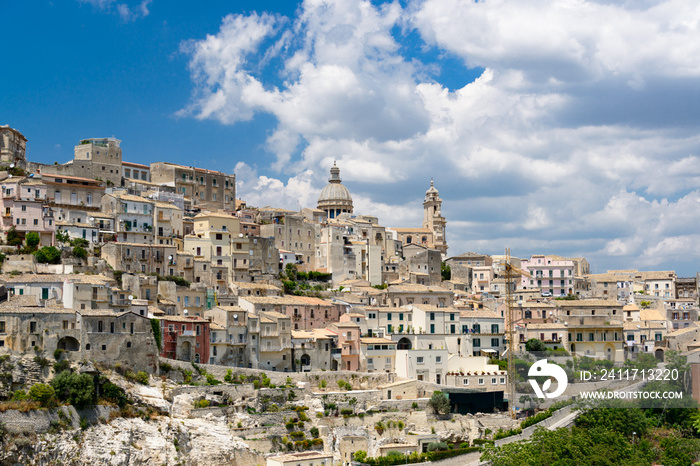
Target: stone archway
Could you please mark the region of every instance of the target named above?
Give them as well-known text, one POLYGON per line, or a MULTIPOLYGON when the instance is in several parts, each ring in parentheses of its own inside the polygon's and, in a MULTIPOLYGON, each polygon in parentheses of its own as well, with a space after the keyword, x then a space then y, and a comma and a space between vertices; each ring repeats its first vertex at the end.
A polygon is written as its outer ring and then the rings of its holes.
POLYGON ((654 353, 657 360, 663 362, 665 358, 664 350, 661 348, 657 348, 654 353))
POLYGON ((309 366, 310 364, 310 356, 306 353, 302 355, 300 359, 300 364, 303 366, 309 366))
POLYGON ((404 337, 398 341, 397 348, 399 350, 410 350, 412 347, 411 342, 408 338, 404 337))
POLYGON ((184 361, 190 361, 191 359, 191 350, 192 346, 190 342, 188 341, 183 341, 181 346, 180 347, 179 355, 178 359, 184 361))
POLYGON ((57 344, 57 348, 66 351, 80 351, 80 344, 76 338, 68 336, 65 336, 59 340, 57 344))

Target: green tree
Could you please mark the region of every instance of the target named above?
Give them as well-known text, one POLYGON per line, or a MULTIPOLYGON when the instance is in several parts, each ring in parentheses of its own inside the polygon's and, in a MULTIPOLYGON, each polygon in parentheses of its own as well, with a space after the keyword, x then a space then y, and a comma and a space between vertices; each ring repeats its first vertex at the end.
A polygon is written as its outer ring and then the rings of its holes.
POLYGON ((34 253, 36 258, 37 262, 42 263, 59 264, 61 260, 61 250, 55 247, 51 246, 44 246, 34 253))
POLYGON ((57 375, 51 382, 51 384, 55 391, 57 397, 61 400, 69 403, 77 408, 82 408, 93 403, 95 390, 93 378, 90 374, 80 374, 64 371, 57 375))
POLYGON ((7 244, 11 246, 20 246, 23 242, 22 238, 13 225, 8 231, 7 234, 7 244))
POLYGON ((56 241, 60 243, 67 243, 70 241, 70 237, 67 231, 63 230, 57 230, 55 234, 56 241))
POLYGON ((72 252, 73 256, 80 259, 84 259, 86 258, 88 254, 86 249, 80 246, 75 246, 77 247, 74 247, 72 252))
POLYGON ((353 459, 358 462, 363 463, 364 463, 367 458, 367 452, 362 450, 358 450, 353 453, 353 459))
POLYGON ((436 414, 446 414, 450 412, 450 404, 449 399, 446 394, 440 391, 435 391, 428 402, 428 406, 431 407, 436 414))
POLYGON ((526 345, 526 351, 531 352, 543 352, 547 350, 546 345, 541 340, 532 338, 534 339, 532 339, 527 340, 525 347, 526 345))
POLYGON ((40 238, 39 233, 31 231, 33 232, 28 232, 25 237, 25 241, 27 246, 29 250, 33 251, 36 250, 36 249, 40 242, 40 238))
POLYGON ((449 265, 448 266, 445 262, 441 262, 441 272, 442 280, 450 280, 451 278, 451 269, 449 265))
POLYGON ((511 466, 515 465, 542 466, 556 465, 561 466, 616 466, 651 465, 654 455, 651 444, 645 440, 638 440, 634 446, 623 434, 602 426, 597 426, 590 429, 572 428, 562 428, 551 431, 539 427, 533 434, 529 441, 515 442, 498 447, 487 445, 480 461, 491 461, 492 466, 511 466))
POLYGON ((28 396, 31 400, 36 401, 40 403, 46 407, 54 407, 56 398, 55 390, 49 385, 41 383, 34 384, 29 390, 28 396))
POLYGON ((629 359, 625 360, 625 365, 631 368, 635 368, 641 370, 646 370, 656 368, 659 361, 656 358, 653 354, 645 353, 637 354, 637 358, 634 360, 629 359))

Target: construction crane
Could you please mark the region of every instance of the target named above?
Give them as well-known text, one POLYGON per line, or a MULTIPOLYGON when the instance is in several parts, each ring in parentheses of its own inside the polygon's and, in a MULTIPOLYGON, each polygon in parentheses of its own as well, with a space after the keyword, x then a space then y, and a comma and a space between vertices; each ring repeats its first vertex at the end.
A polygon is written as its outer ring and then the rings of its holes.
POLYGON ((507 386, 509 411, 512 419, 516 418, 515 401, 515 372, 514 361, 516 349, 516 344, 514 336, 515 332, 514 313, 514 293, 516 289, 515 279, 521 276, 531 277, 530 274, 511 264, 511 253, 510 248, 505 248, 505 260, 503 264, 505 287, 506 327, 506 331, 508 343, 507 352, 507 372, 508 384, 507 386))

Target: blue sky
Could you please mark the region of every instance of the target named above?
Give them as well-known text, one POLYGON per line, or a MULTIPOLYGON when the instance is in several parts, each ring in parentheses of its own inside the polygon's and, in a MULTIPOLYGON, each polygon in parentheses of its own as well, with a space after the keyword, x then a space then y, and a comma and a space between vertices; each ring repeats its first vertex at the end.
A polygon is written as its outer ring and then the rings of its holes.
POLYGON ((7 44, 0 102, 0 124, 10 124, 28 137, 28 158, 49 163, 71 159, 73 147, 80 138, 114 136, 123 140, 124 159, 143 163, 165 160, 237 173, 239 194, 252 205, 313 206, 334 159, 360 213, 377 215, 384 226, 418 226, 422 219, 422 198, 432 176, 443 198, 450 254, 472 251, 499 254, 508 245, 517 256, 546 253, 587 257, 597 272, 612 268, 675 269, 682 275, 695 274, 700 256, 700 236, 696 231, 700 201, 700 105, 700 8, 689 0, 617 2, 555 0, 551 2, 431 0, 391 2, 346 0, 268 1, 208 1, 197 5, 175 0, 0 1, 7 44))

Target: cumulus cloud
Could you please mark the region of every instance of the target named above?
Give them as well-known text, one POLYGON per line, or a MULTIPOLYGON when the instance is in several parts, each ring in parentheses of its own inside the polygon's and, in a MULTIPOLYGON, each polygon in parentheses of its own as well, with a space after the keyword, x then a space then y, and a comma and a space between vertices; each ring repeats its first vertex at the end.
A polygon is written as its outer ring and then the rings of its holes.
POLYGON ((235 124, 263 113, 275 117, 264 147, 277 157, 271 166, 236 165, 240 193, 253 205, 274 204, 289 208, 315 206, 316 196, 327 180, 329 168, 335 160, 360 212, 377 215, 385 226, 419 226, 422 216, 422 196, 432 176, 443 198, 450 254, 473 250, 499 254, 508 245, 519 255, 547 252, 587 257, 598 271, 610 267, 669 267, 669 261, 700 257, 690 225, 698 210, 700 115, 694 102, 700 90, 700 7, 688 0, 651 0, 640 2, 551 1, 506 1, 414 0, 405 4, 347 0, 304 0, 293 19, 267 12, 225 16, 218 32, 183 43, 194 85, 191 102, 177 115, 235 124), (484 70, 476 80, 452 89, 441 74, 448 58, 459 60, 467 68, 484 70))

